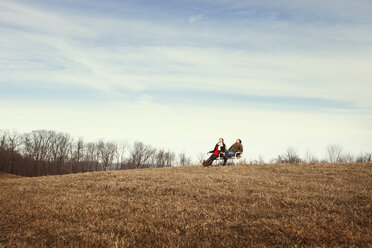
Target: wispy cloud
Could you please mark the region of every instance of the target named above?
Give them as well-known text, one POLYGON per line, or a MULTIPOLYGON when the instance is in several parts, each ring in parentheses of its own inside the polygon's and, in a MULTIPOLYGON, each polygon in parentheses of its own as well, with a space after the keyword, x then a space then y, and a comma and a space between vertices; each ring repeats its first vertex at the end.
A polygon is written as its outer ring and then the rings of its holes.
MULTIPOLYGON (((3 81, 23 82, 28 81, 38 83, 52 81, 56 83, 83 85, 112 93, 125 88, 131 91, 138 91, 154 88, 192 88, 196 86, 202 90, 216 89, 222 92, 231 91, 245 92, 251 94, 274 96, 317 97, 353 101, 362 105, 371 105, 370 96, 364 91, 359 91, 369 85, 369 70, 371 49, 367 47, 372 36, 364 36, 365 42, 354 46, 352 36, 361 42, 363 34, 361 27, 345 28, 339 31, 330 24, 325 23, 323 28, 309 23, 304 32, 299 30, 301 26, 269 20, 269 24, 258 19, 253 25, 245 26, 253 21, 241 19, 240 24, 233 20, 228 23, 217 23, 216 19, 197 29, 185 27, 181 30, 177 21, 177 16, 171 16, 177 24, 169 24, 150 22, 140 19, 84 16, 68 13, 61 13, 54 9, 48 12, 41 8, 3 0, 1 4, 5 14, 1 16, 2 29, 8 38, 1 41, 2 54, 1 67, 3 81), (295 32, 302 32, 306 37, 297 36, 295 32), (326 33, 335 33, 328 39, 326 33)), ((264 5, 257 3, 253 5, 237 1, 234 8, 251 8, 264 5)), ((197 15, 190 18, 193 22, 200 20, 204 15, 197 15)), ((272 9, 284 9, 285 4, 271 6, 272 9)))
MULTIPOLYGON (((220 112, 213 101, 222 102, 224 111, 234 109, 248 127, 250 115, 254 108, 273 114, 277 111, 285 112, 287 117, 301 115, 301 111, 326 119, 331 123, 333 116, 342 113, 344 120, 352 120, 355 114, 369 116, 372 110, 370 68, 372 64, 372 30, 371 4, 363 0, 353 2, 341 1, 337 3, 320 1, 310 3, 287 0, 278 2, 268 1, 218 1, 196 0, 191 4, 182 2, 160 1, 150 6, 141 1, 130 3, 111 0, 107 2, 59 1, 46 3, 41 1, 3 0, 0 4, 0 54, 0 96, 3 106, 26 100, 38 107, 41 101, 68 101, 75 104, 94 103, 106 104, 115 117, 122 112, 115 104, 138 112, 154 113, 159 110, 176 114, 179 108, 184 109, 185 117, 178 115, 178 119, 189 118, 196 122, 205 115, 198 112, 201 105, 207 106, 213 111, 220 112)), ((24 113, 20 104, 17 112, 19 116, 28 111, 31 104, 24 103, 24 113)), ((360 125, 364 128, 372 121, 360 117, 360 125)), ((207 118, 204 132, 217 119, 207 118)), ((144 114, 140 121, 153 121, 144 114)), ((122 117, 123 123, 131 121, 122 117)), ((351 125, 343 125, 343 131, 351 125)), ((230 121, 223 121, 228 126, 230 121)), ((372 137, 370 133, 365 137, 372 137)))
POLYGON ((202 20, 204 15, 202 14, 198 14, 200 15, 191 16, 189 19, 189 23, 192 23, 202 20))

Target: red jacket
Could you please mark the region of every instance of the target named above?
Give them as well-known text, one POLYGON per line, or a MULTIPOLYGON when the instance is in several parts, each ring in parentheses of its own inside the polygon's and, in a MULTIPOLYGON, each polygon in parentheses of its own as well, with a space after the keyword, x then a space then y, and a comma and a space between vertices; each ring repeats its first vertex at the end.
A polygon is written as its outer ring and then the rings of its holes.
POLYGON ((219 148, 218 150, 219 146, 220 145, 216 144, 213 150, 208 153, 212 153, 212 155, 214 155, 218 156, 221 152, 225 152, 226 148, 225 144, 224 143, 222 147, 221 145, 220 151, 219 148))

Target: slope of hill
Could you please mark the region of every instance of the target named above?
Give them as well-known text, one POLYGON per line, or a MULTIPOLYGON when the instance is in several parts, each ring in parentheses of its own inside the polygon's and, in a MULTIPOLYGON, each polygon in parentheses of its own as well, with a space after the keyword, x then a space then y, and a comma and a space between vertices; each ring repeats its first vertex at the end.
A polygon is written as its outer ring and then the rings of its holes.
POLYGON ((102 172, 33 178, 4 178, 0 180, 0 246, 23 247, 29 246, 46 247, 218 247, 273 246, 351 246, 366 247, 372 245, 371 228, 372 230, 372 166, 368 164, 348 164, 326 165, 266 165, 211 167, 189 167, 102 172))
POLYGON ((0 171, 0 180, 3 179, 19 178, 21 178, 21 177, 16 175, 10 174, 5 173, 0 171))

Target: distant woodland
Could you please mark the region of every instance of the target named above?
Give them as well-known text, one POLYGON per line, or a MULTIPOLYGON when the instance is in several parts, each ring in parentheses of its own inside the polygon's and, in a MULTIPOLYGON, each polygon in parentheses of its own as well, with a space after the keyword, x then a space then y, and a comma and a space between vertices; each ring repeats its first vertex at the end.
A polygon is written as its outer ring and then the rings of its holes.
POLYGON ((86 142, 82 138, 74 139, 70 134, 47 130, 36 130, 29 133, 19 133, 15 131, 0 131, 0 170, 7 173, 25 176, 33 176, 56 175, 85 172, 119 169, 131 169, 169 167, 175 165, 185 165, 191 163, 191 159, 186 157, 185 153, 177 154, 168 150, 154 148, 141 142, 135 142, 132 146, 125 142, 108 142, 101 140, 94 142, 86 142))
MULTIPOLYGON (((27 133, 20 133, 16 131, 0 130, 0 171, 7 173, 25 176, 33 176, 56 175, 85 172, 109 170, 171 167, 175 165, 182 166, 194 163, 201 164, 202 160, 206 157, 206 153, 200 153, 197 158, 192 159, 184 153, 177 154, 169 150, 153 147, 138 141, 133 144, 129 144, 126 141, 118 142, 100 140, 93 142, 86 141, 82 138, 73 138, 70 134, 48 130, 37 130, 27 133)), ((326 157, 322 159, 318 159, 313 152, 308 151, 301 157, 295 148, 289 147, 285 152, 266 162, 261 156, 257 159, 253 160, 240 159, 239 163, 244 164, 280 164, 319 163, 351 163, 355 162, 366 163, 372 162, 372 153, 361 153, 356 156, 344 151, 340 145, 334 144, 326 146, 326 157)))

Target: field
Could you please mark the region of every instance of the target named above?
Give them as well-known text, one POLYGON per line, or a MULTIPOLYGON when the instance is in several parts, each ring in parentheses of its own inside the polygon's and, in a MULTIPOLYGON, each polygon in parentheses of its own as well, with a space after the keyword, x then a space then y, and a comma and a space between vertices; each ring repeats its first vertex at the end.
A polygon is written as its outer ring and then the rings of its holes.
POLYGON ((170 168, 101 172, 33 178, 24 178, 0 174, 0 247, 181 247, 246 247, 283 246, 300 247, 305 246, 372 247, 372 164, 317 164, 315 165, 257 165, 214 167, 191 166, 179 168, 170 168))

